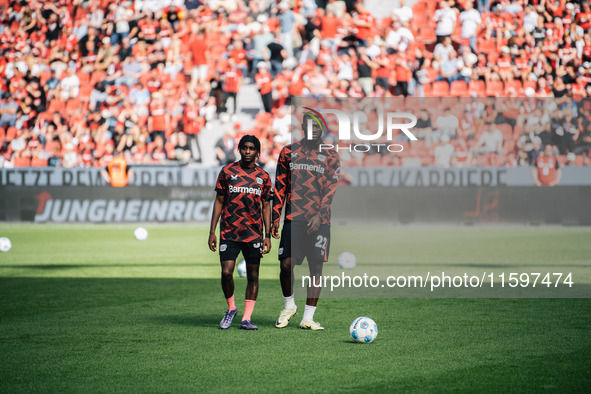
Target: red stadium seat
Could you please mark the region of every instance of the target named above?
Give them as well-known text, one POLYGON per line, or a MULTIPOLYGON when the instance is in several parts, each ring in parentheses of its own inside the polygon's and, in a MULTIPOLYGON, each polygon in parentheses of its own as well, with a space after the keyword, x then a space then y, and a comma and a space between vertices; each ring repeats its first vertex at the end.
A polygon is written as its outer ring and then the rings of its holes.
POLYGON ((90 73, 86 72, 78 72, 77 75, 81 85, 86 84, 90 84, 91 78, 91 77, 90 73))
POLYGON ((424 166, 431 166, 434 164, 434 160, 435 161, 433 156, 425 156, 421 158, 421 164, 424 166))
POLYGON ((107 73, 103 71, 94 71, 90 79, 90 83, 93 87, 97 82, 102 81, 106 78, 107 73))
POLYGON ((88 83, 84 83, 86 84, 81 84, 80 88, 79 95, 80 100, 87 101, 90 99, 91 94, 93 90, 93 86, 88 83))
POLYGON ((465 81, 461 80, 459 80, 451 83, 450 88, 450 95, 454 97, 464 97, 468 95, 468 86, 465 81))
POLYGON ((513 89, 517 95, 521 95, 523 88, 522 84, 520 80, 510 80, 505 83, 505 93, 508 97, 511 93, 511 89, 513 89))
POLYGON ((417 13, 413 13, 413 17, 412 22, 413 26, 424 26, 428 24, 429 22, 429 15, 423 12, 417 13))
POLYGON ((449 86, 447 82, 445 81, 438 81, 432 83, 433 89, 430 96, 435 97, 448 97, 449 95, 449 86))
POLYGON ((419 1, 412 5, 413 17, 413 21, 415 17, 416 18, 417 15, 425 15, 426 10, 427 12, 427 7, 425 3, 421 1, 419 1))
POLYGON ((45 70, 41 75, 40 79, 40 83, 43 87, 51 77, 51 71, 49 70, 45 70))
POLYGON ((490 164, 490 158, 488 154, 482 154, 484 155, 479 155, 476 159, 476 165, 479 166, 489 166, 490 164))
POLYGON ((427 76, 429 80, 429 81, 434 82, 437 77, 439 76, 440 72, 438 69, 432 68, 428 68, 427 71, 427 76))
POLYGON ((14 159, 14 166, 17 167, 29 167, 31 163, 31 159, 28 157, 18 157, 14 159))
POLYGON ((6 135, 5 137, 8 142, 12 141, 16 136, 18 129, 15 127, 8 127, 8 128, 6 131, 6 135))
POLYGON ((489 63, 492 64, 496 64, 496 62, 499 56, 499 53, 495 50, 489 53, 488 52, 487 58, 489 63))
POLYGON ((468 92, 470 96, 473 96, 484 97, 486 93, 486 86, 484 81, 480 80, 471 80, 468 87, 468 92))
POLYGON ((490 97, 499 97, 503 95, 504 90, 504 86, 502 81, 496 81, 492 80, 494 81, 489 81, 489 82, 486 86, 486 95, 490 97))
POLYGON ((523 83, 523 87, 524 91, 528 88, 530 88, 530 87, 536 91, 537 89, 537 83, 536 81, 532 81, 528 80, 523 83))
POLYGON ((435 42, 436 40, 436 36, 435 31, 436 30, 431 27, 424 26, 420 28, 419 34, 417 38, 418 40, 426 42, 435 42))
POLYGON ((48 162, 48 160, 37 157, 33 157, 31 160, 31 166, 34 167, 43 167, 47 166, 48 162))
POLYGON ((582 84, 572 84, 571 87, 573 93, 573 97, 586 97, 587 95, 586 96, 585 86, 582 84))
POLYGON ((480 52, 488 53, 495 52, 497 48, 496 49, 496 44, 493 39, 483 39, 479 41, 477 47, 480 52))

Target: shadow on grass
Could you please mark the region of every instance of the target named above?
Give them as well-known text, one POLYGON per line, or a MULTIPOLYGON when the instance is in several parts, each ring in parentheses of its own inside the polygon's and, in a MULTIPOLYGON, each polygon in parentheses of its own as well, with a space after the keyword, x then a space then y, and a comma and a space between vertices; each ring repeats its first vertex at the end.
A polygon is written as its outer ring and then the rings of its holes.
POLYGON ((149 264, 145 263, 137 264, 132 263, 118 264, 36 264, 32 265, 28 264, 16 265, 2 265, 1 268, 25 269, 38 270, 50 270, 69 269, 92 268, 115 268, 138 267, 202 267, 206 266, 211 267, 219 267, 219 263, 210 264, 212 263, 205 264, 203 263, 168 263, 164 262, 160 263, 149 264))
POLYGON ((150 319, 152 321, 163 324, 186 326, 197 327, 208 327, 215 328, 219 329, 220 322, 223 317, 223 313, 220 313, 220 316, 211 314, 205 315, 196 314, 174 315, 166 315, 156 316, 150 319))
MULTIPOLYGON (((171 315, 167 315, 155 316, 149 320, 163 324, 198 327, 207 327, 219 329, 219 325, 223 317, 225 311, 221 311, 219 315, 205 314, 200 315, 197 311, 195 314, 171 315)), ((263 327, 270 327, 274 328, 275 320, 267 316, 261 315, 257 316, 255 307, 255 311, 253 315, 252 322, 257 325, 263 327)), ((232 328, 239 328, 241 317, 243 311, 239 309, 239 311, 233 321, 232 328)))

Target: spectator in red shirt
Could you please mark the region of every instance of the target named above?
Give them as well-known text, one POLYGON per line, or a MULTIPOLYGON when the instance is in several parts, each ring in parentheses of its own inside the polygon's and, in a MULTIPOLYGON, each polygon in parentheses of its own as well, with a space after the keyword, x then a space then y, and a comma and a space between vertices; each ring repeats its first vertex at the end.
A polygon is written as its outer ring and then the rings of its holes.
POLYGON ((591 27, 591 8, 589 2, 583 2, 581 7, 581 11, 577 14, 575 19, 579 27, 580 27, 586 31, 588 31, 591 27))
POLYGON ((207 38, 204 33, 203 29, 199 29, 198 24, 193 24, 192 27, 193 32, 188 43, 192 58, 192 62, 193 66, 191 76, 192 80, 192 84, 203 83, 207 80, 208 70, 208 66, 210 59, 209 46, 208 48, 207 38))
POLYGON ((323 41, 327 42, 331 50, 334 51, 336 47, 337 32, 341 24, 341 19, 336 17, 334 13, 327 10, 326 15, 322 18, 321 33, 323 41))
POLYGON ((534 164, 532 171, 532 175, 536 186, 555 186, 560 182, 561 176, 561 170, 558 161, 553 152, 553 146, 549 144, 544 147, 543 153, 538 156, 534 164))
POLYGON ((204 120, 199 113, 199 107, 193 98, 189 98, 184 110, 183 116, 184 134, 186 134, 188 141, 188 145, 196 162, 202 162, 202 153, 199 141, 198 135, 204 125, 204 120))
POLYGON ((242 83, 242 79, 243 75, 241 70, 236 66, 236 63, 233 58, 228 58, 228 66, 224 72, 222 76, 223 84, 223 99, 225 111, 229 113, 237 111, 237 94, 242 83), (228 101, 231 97, 233 100, 233 111, 229 111, 228 101))
POLYGON ((165 136, 165 131, 167 130, 169 121, 169 117, 167 113, 166 108, 162 94, 160 92, 156 92, 152 94, 152 101, 149 108, 150 112, 150 117, 148 121, 148 127, 150 131, 151 140, 155 142, 156 136, 160 135, 164 140, 165 136))
POLYGON ((396 59, 394 68, 396 79, 396 95, 402 95, 405 97, 407 97, 409 93, 409 82, 411 75, 411 70, 405 55, 405 53, 399 52, 396 59))
POLYGON ((271 113, 272 107, 272 80, 271 75, 267 69, 267 65, 266 62, 259 62, 257 65, 258 71, 255 76, 255 82, 260 93, 264 108, 266 112, 271 113))
POLYGON ((356 37, 360 46, 367 46, 367 39, 374 35, 374 29, 377 24, 375 17, 370 13, 367 10, 363 4, 359 3, 357 7, 358 14, 353 21, 357 29, 356 37))

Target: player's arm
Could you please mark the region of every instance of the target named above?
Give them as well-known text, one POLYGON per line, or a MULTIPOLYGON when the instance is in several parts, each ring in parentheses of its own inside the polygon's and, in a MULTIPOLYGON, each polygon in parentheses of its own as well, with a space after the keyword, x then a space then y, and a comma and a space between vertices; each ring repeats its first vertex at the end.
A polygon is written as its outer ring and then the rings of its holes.
POLYGON ((320 206, 320 217, 327 217, 335 194, 336 192, 340 174, 340 160, 337 153, 332 158, 330 165, 328 167, 328 171, 327 175, 325 179, 324 188, 324 194, 321 201, 320 206))
POLYGON ((558 185, 561 179, 562 171, 558 162, 558 160, 556 160, 555 171, 556 171, 556 175, 555 179, 550 186, 554 186, 558 185))
POLYGON ((538 170, 537 163, 534 163, 534 166, 532 166, 532 175, 534 182, 536 186, 541 186, 541 182, 539 180, 538 174, 538 170))
POLYGON ((268 235, 270 231, 271 225, 271 205, 269 200, 263 201, 263 217, 265 232, 263 239, 263 254, 269 253, 271 249, 271 240, 268 235))
POLYGON ((111 180, 110 177, 108 170, 108 166, 101 171, 101 175, 103 179, 104 179, 106 183, 110 185, 111 180))
POLYGON ((272 221, 271 232, 273 237, 277 239, 279 238, 279 223, 283 207, 285 203, 286 194, 288 183, 289 168, 285 146, 281 151, 278 161, 276 171, 275 190, 273 198, 272 217, 272 221))
POLYGON ((224 174, 224 170, 223 168, 218 177, 215 190, 217 194, 216 200, 214 201, 214 205, 211 219, 209 236, 208 241, 208 245, 211 251, 215 252, 217 247, 217 239, 215 233, 216 228, 221 214, 224 202, 224 197, 227 184, 224 174))
POLYGON ((264 179, 262 198, 263 202, 262 207, 262 213, 264 229, 263 244, 263 254, 267 254, 271 249, 271 240, 269 235, 271 231, 271 202, 273 199, 273 190, 271 180, 267 174, 264 179))
POLYGON ((224 195, 218 195, 214 203, 213 211, 210 225, 210 229, 208 241, 208 246, 211 251, 215 252, 217 248, 217 238, 215 232, 222 210, 224 199, 224 195))

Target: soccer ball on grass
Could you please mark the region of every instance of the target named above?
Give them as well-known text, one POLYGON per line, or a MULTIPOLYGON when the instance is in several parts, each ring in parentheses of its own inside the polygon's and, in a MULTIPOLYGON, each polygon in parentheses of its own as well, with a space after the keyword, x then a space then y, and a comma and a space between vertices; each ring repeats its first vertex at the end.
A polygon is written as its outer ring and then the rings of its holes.
POLYGON ((245 260, 243 260, 238 264, 237 269, 238 273, 240 277, 246 278, 247 276, 246 264, 245 260))
POLYGON ((357 342, 365 343, 369 343, 373 342, 376 338, 378 333, 378 329, 376 324, 371 318, 367 317, 359 317, 354 320, 350 327, 350 334, 352 339, 357 342))
POLYGON ((135 229, 134 233, 134 237, 138 240, 143 241, 147 239, 148 237, 148 231, 143 227, 139 227, 135 229))
POLYGON ((343 269, 351 269, 355 267, 356 265, 356 257, 353 253, 349 252, 342 252, 338 257, 338 262, 339 266, 343 269))
POLYGON ((4 237, 0 238, 0 252, 9 252, 12 246, 10 239, 7 238, 7 237, 4 237))

